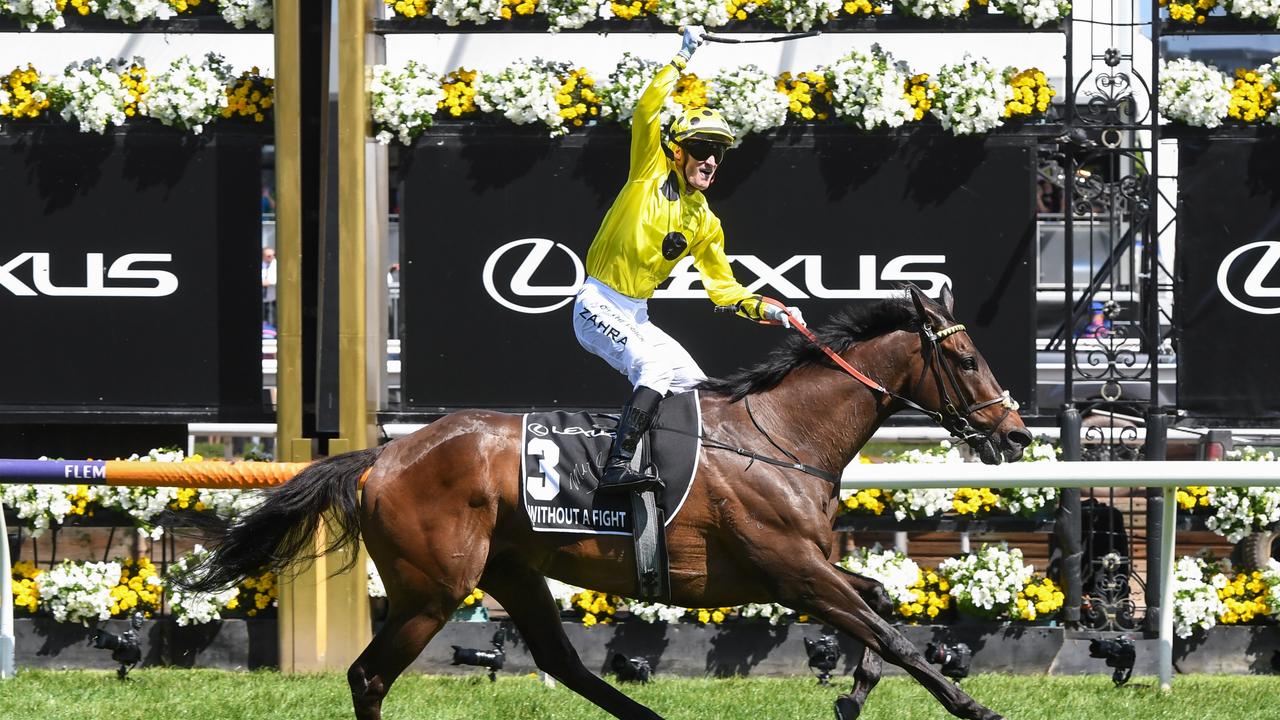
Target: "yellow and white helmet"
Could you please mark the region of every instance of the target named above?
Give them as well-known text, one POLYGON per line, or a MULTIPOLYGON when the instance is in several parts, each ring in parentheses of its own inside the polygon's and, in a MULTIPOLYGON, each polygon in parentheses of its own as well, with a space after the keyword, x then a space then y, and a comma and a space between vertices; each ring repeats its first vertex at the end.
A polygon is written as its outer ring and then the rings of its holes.
POLYGON ((687 140, 696 139, 733 145, 735 138, 734 133, 719 111, 705 107, 687 108, 682 116, 676 119, 671 126, 670 139, 673 144, 678 144, 687 140))

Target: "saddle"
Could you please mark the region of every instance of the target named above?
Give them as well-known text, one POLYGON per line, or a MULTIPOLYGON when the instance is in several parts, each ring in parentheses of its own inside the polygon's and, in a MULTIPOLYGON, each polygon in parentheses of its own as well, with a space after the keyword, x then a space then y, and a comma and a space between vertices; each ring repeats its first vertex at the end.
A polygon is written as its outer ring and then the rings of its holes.
POLYGON ((636 552, 638 599, 661 602, 671 597, 664 530, 685 503, 695 475, 699 448, 700 417, 697 393, 690 392, 663 399, 650 430, 642 440, 632 463, 658 476, 662 483, 656 489, 637 493, 597 494, 596 489, 608 457, 617 417, 579 412, 528 413, 522 416, 521 494, 533 531, 632 536, 636 552))

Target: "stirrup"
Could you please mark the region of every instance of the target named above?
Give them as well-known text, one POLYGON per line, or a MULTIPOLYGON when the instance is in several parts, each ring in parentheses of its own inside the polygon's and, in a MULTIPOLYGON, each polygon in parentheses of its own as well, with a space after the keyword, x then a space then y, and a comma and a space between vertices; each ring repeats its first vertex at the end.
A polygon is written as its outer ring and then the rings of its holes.
POLYGON ((662 490, 666 486, 658 476, 634 472, 627 466, 621 474, 615 477, 608 469, 603 473, 597 488, 597 492, 608 493, 641 492, 652 489, 657 490, 662 490))

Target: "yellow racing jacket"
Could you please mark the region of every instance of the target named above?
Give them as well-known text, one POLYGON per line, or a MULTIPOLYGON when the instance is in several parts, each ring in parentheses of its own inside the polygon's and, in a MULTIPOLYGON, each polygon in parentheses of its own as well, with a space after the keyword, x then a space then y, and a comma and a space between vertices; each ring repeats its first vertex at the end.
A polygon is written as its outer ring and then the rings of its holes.
POLYGON ((683 173, 662 150, 660 111, 664 101, 673 89, 679 76, 678 57, 659 71, 639 98, 632 121, 629 177, 605 217, 588 251, 586 267, 588 274, 622 294, 637 299, 648 299, 682 258, 691 254, 710 298, 717 306, 738 305, 741 314, 758 320, 760 308, 757 297, 736 281, 724 250, 724 236, 720 220, 712 213, 701 191, 688 191, 683 173))

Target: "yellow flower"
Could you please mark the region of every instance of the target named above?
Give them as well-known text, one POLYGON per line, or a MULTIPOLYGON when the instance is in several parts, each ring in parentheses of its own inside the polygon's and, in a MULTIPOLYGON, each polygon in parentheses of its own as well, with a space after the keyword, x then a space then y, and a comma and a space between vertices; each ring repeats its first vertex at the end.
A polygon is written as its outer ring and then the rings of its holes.
POLYGON ((396 15, 409 19, 421 17, 426 17, 429 13, 429 4, 428 0, 385 0, 387 6, 391 8, 396 15))

